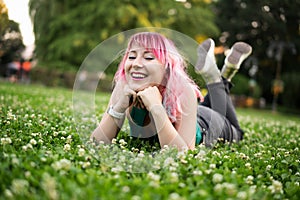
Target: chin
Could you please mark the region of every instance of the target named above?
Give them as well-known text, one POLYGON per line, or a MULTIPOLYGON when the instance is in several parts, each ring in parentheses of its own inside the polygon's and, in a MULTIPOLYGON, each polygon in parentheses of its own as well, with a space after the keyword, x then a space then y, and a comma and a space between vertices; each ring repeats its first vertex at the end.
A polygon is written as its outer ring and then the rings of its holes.
POLYGON ((129 87, 133 90, 136 91, 138 91, 142 88, 144 88, 148 86, 150 84, 148 83, 139 84, 133 83, 129 83, 129 87))

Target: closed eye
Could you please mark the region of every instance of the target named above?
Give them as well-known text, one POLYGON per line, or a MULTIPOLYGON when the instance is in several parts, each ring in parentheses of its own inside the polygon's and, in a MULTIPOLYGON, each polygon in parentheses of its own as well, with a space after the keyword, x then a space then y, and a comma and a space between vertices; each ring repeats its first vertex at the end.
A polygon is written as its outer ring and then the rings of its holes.
POLYGON ((128 56, 128 59, 131 60, 135 59, 137 57, 135 56, 128 56))
POLYGON ((152 57, 147 57, 144 59, 149 60, 154 60, 156 58, 152 57))

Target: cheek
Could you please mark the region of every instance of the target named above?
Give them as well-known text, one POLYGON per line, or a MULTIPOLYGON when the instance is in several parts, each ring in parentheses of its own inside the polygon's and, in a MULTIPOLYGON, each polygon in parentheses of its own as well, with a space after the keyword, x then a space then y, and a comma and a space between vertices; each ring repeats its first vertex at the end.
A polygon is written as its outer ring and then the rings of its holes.
POLYGON ((130 67, 131 65, 127 62, 125 62, 124 65, 124 70, 126 74, 130 69, 130 67))
POLYGON ((161 82, 164 78, 165 74, 165 69, 166 68, 162 67, 158 70, 156 70, 156 77, 157 81, 161 82))

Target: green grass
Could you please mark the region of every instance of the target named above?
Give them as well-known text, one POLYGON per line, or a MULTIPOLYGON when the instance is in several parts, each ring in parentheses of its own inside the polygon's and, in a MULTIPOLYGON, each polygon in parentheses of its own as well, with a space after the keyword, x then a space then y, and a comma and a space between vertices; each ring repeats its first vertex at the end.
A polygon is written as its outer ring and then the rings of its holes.
POLYGON ((109 98, 108 94, 96 94, 96 113, 88 118, 86 109, 75 108, 77 114, 73 117, 72 91, 58 88, 47 88, 40 86, 28 86, 0 83, 0 125, 1 129, 0 154, 0 199, 174 199, 296 199, 300 196, 299 145, 300 128, 299 117, 291 115, 273 114, 268 111, 261 111, 249 109, 237 109, 242 128, 246 131, 245 139, 239 144, 226 145, 220 144, 213 149, 207 149, 199 145, 195 150, 182 153, 170 148, 160 149, 147 143, 143 146, 133 146, 137 143, 126 135, 128 131, 128 124, 124 126, 118 139, 111 145, 95 145, 85 140, 95 125, 95 117, 99 120, 109 98), (82 112, 84 117, 78 116, 82 112))

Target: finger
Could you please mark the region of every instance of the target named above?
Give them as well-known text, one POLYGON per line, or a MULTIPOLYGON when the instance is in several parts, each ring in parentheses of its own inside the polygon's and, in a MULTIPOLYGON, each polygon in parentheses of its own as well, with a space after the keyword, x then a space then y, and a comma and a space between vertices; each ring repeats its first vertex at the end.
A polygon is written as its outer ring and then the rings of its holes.
POLYGON ((143 102, 141 98, 139 97, 138 96, 138 100, 140 107, 144 109, 145 107, 143 102))

